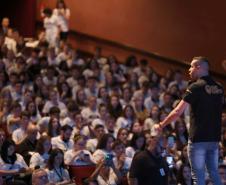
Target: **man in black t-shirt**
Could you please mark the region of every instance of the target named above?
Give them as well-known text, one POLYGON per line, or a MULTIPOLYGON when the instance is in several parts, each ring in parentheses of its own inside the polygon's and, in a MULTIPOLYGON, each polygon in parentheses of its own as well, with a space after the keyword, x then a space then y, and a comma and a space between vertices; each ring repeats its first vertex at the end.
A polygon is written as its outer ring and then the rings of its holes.
POLYGON ((161 155, 161 148, 159 142, 159 136, 152 132, 150 140, 149 140, 147 149, 143 151, 138 152, 133 158, 129 174, 129 179, 130 185, 167 185, 168 183, 168 174, 169 170, 168 166, 166 162, 161 155))
POLYGON ((174 110, 161 122, 154 128, 161 131, 163 127, 175 120, 181 115, 188 106, 190 106, 190 127, 189 131, 188 154, 192 170, 192 175, 195 185, 205 185, 205 170, 207 167, 210 177, 215 185, 221 185, 219 175, 217 171, 218 167, 218 142, 220 141, 221 133, 221 117, 223 105, 223 98, 224 94, 222 86, 214 81, 209 75, 209 64, 207 59, 203 57, 194 57, 191 63, 191 66, 189 70, 189 74, 192 80, 194 80, 188 87, 182 99, 174 110))

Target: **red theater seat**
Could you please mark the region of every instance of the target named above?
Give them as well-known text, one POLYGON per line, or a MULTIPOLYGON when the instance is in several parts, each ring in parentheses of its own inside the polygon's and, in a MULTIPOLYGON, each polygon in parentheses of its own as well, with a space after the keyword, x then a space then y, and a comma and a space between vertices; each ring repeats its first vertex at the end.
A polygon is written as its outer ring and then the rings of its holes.
POLYGON ((73 177, 74 181, 75 179, 76 185, 82 185, 82 181, 87 178, 91 176, 91 174, 95 171, 96 167, 96 165, 82 166, 71 166, 73 165, 69 166, 69 172, 72 179, 73 177))

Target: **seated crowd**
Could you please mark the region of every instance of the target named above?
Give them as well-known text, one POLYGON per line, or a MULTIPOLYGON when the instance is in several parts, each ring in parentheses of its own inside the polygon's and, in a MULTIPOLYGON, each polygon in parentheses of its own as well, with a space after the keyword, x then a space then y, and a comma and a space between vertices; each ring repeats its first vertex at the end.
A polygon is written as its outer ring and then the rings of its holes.
MULTIPOLYGON (((0 170, 1 180, 6 184, 14 185, 39 184, 71 184, 75 178, 70 175, 70 166, 81 166, 96 165, 95 171, 85 180, 84 184, 93 184, 106 185, 123 184, 128 175, 133 157, 137 152, 144 150, 149 139, 152 128, 167 116, 170 111, 176 106, 187 86, 187 82, 180 70, 168 69, 165 75, 161 76, 151 67, 151 63, 145 59, 138 61, 135 56, 129 56, 125 61, 120 63, 115 56, 102 57, 101 50, 97 49, 91 58, 82 55, 74 50, 67 41, 61 40, 54 46, 49 44, 42 33, 35 47, 29 47, 17 30, 9 28, 9 33, 0 33, 0 149, 0 170), (15 48, 11 47, 11 43, 16 43, 15 48)), ((180 118, 165 128, 162 134, 160 143, 163 157, 171 156, 173 159, 169 165, 170 172, 169 184, 191 185, 192 183, 186 145, 188 141, 189 115, 187 110, 180 118)), ((225 154, 226 140, 226 117, 225 112, 222 116, 222 139, 219 156, 220 162, 219 170, 222 180, 226 180, 225 154)))

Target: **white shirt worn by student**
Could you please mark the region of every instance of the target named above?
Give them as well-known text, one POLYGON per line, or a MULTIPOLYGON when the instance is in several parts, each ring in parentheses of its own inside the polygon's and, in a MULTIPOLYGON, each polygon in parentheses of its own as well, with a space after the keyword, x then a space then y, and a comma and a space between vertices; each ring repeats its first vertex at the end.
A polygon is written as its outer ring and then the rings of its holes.
POLYGON ((133 120, 127 119, 124 117, 119 117, 116 122, 116 130, 119 130, 121 128, 126 128, 130 130, 133 123, 133 120))
POLYGON ((64 181, 70 180, 69 173, 67 169, 61 168, 55 168, 51 170, 47 170, 49 169, 45 170, 47 171, 48 177, 50 183, 56 183, 56 184, 61 182, 64 181))
POLYGON ((49 113, 49 111, 52 107, 57 106, 61 111, 62 113, 63 111, 67 112, 67 108, 65 104, 63 103, 64 102, 58 101, 56 106, 52 101, 48 100, 45 104, 43 108, 42 112, 45 114, 49 113))
POLYGON ((76 125, 76 124, 73 118, 71 118, 67 116, 67 117, 64 118, 61 123, 61 126, 68 125, 72 127, 73 129, 76 125))
POLYGON ((18 170, 22 168, 26 168, 27 169, 28 167, 26 163, 21 155, 16 153, 16 158, 17 158, 15 162, 14 163, 14 164, 5 163, 1 157, 0 158, 0 169, 3 170, 18 170))
POLYGON ((93 153, 92 157, 92 161, 93 159, 94 163, 98 164, 102 159, 105 159, 108 154, 113 155, 114 157, 114 153, 112 152, 107 151, 103 149, 98 149, 93 153))
POLYGON ((95 152, 98 142, 98 139, 96 138, 91 138, 93 139, 88 139, 86 144, 86 148, 91 152, 93 152, 91 153, 95 152))
POLYGON ((58 21, 58 17, 55 15, 50 16, 52 17, 45 17, 44 20, 44 26, 46 35, 46 39, 52 47, 56 46, 58 33, 59 32, 58 27, 59 23, 58 21))
POLYGON ((74 143, 75 142, 71 139, 68 140, 68 142, 64 142, 61 138, 61 136, 57 136, 52 138, 51 139, 52 149, 58 148, 60 149, 64 152, 69 151, 67 150, 73 149, 74 143))
POLYGON ((60 30, 63 32, 68 32, 69 30, 68 20, 70 16, 70 11, 67 7, 66 9, 55 9, 53 10, 53 14, 57 16, 59 25, 60 26, 60 30), (61 15, 61 11, 63 15, 64 13, 64 15, 65 16, 61 15))
POLYGON ((47 162, 46 162, 49 158, 49 154, 47 153, 43 153, 45 154, 41 155, 37 152, 34 152, 31 157, 30 162, 30 163, 29 167, 32 168, 36 168, 34 167, 39 166, 41 168, 45 168, 47 164, 47 162))
POLYGON ((132 158, 133 158, 136 152, 134 148, 130 146, 127 147, 125 152, 127 157, 132 158))
POLYGON ((94 110, 92 110, 88 107, 84 108, 83 108, 81 112, 82 117, 87 120, 92 120, 92 121, 97 118, 99 118, 99 114, 98 109, 94 110))
POLYGON ((14 132, 13 130, 12 136, 12 140, 17 144, 21 143, 26 137, 27 136, 26 132, 23 128, 20 128, 16 129, 14 132))
POLYGON ((10 134, 14 133, 12 132, 19 128, 19 123, 20 125, 19 121, 17 122, 11 123, 11 120, 15 118, 16 117, 12 114, 9 114, 6 119, 7 123, 7 130, 10 134))
MULTIPOLYGON (((93 163, 83 161, 80 156, 81 155, 79 155, 74 158, 75 154, 79 151, 75 151, 74 149, 67 151, 64 156, 64 161, 66 165, 72 165, 81 166, 90 165, 93 163), (72 162, 73 157, 74 159, 72 162)), ((92 162, 92 154, 87 150, 82 150, 81 153, 82 151, 82 155, 88 155, 92 162)))
POLYGON ((99 185, 117 185, 117 183, 118 179, 112 168, 110 168, 110 171, 109 178, 106 180, 100 175, 97 176, 97 181, 99 185))

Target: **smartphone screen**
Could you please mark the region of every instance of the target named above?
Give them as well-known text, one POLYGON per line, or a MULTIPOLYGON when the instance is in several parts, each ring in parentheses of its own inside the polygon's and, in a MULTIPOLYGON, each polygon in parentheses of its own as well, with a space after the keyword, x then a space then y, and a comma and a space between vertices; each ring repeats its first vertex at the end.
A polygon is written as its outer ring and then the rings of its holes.
POLYGON ((175 142, 175 140, 173 136, 169 136, 168 139, 168 147, 171 148, 174 146, 175 142))
POLYGON ((168 163, 169 168, 172 168, 173 166, 173 157, 171 156, 167 156, 166 159, 167 165, 168 163))

